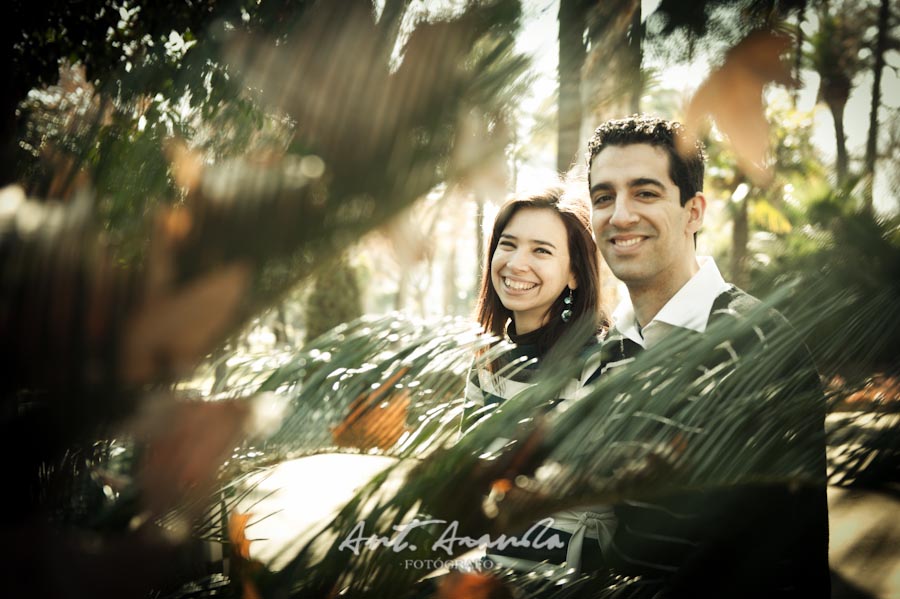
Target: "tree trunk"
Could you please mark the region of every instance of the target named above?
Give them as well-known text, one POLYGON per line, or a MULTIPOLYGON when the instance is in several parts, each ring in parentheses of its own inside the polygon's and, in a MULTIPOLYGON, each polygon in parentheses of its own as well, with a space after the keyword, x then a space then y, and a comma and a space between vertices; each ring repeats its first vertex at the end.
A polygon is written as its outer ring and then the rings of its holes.
POLYGON ((475 287, 473 297, 477 298, 480 288, 485 260, 485 232, 484 198, 477 194, 475 195, 476 210, 475 229, 476 245, 476 256, 475 287))
POLYGON ((586 49, 584 40, 585 22, 585 3, 581 0, 560 0, 559 11, 559 46, 558 79, 559 83, 558 108, 557 169, 561 172, 567 171, 573 163, 580 149, 580 134, 582 118, 581 95, 581 72, 585 57, 586 49))
POLYGON ((363 314, 362 295, 355 268, 349 262, 345 255, 321 270, 316 277, 311 291, 307 299, 305 309, 306 343, 311 341, 340 324, 356 319, 363 314))
POLYGON ((798 102, 799 96, 801 77, 801 71, 803 67, 803 50, 804 36, 802 26, 806 19, 806 5, 805 3, 800 7, 797 19, 795 41, 796 39, 794 62, 792 75, 795 82, 791 93, 792 103, 792 107, 796 110, 798 102))
POLYGON ((889 15, 889 5, 888 0, 881 0, 878 21, 878 31, 875 52, 874 75, 871 99, 869 127, 864 166, 864 208, 871 213, 873 209, 873 194, 875 165, 877 157, 878 139, 878 115, 881 99, 881 83, 885 62, 885 55, 887 47, 887 35, 889 15))
POLYGON ((276 307, 275 322, 273 328, 276 343, 280 346, 287 344, 289 340, 287 333, 287 321, 285 305, 285 301, 280 301, 276 307))
POLYGON ((507 128, 510 133, 510 144, 513 150, 510 154, 511 155, 510 178, 510 189, 515 190, 517 189, 518 177, 519 172, 517 155, 518 155, 519 142, 517 128, 518 127, 512 126, 507 128))
POLYGON ((641 69, 643 56, 642 51, 642 41, 644 34, 644 26, 642 23, 642 15, 640 3, 633 12, 628 43, 629 62, 631 66, 634 78, 631 93, 631 100, 630 107, 632 113, 640 113, 640 103, 643 90, 643 78, 641 69))
POLYGON ((16 114, 16 109, 23 96, 16 95, 18 90, 9 90, 5 93, 0 94, 0 188, 18 181, 17 166, 19 162, 20 155, 18 143, 19 139, 18 121, 16 114))
POLYGON ((735 208, 735 214, 733 224, 731 267, 731 280, 737 287, 744 288, 748 286, 748 275, 746 265, 747 248, 749 239, 749 225, 748 210, 750 198, 748 193, 747 197, 743 198, 735 208))
POLYGON ((835 100, 827 102, 829 109, 832 114, 835 128, 836 146, 836 172, 839 185, 843 185, 847 180, 848 176, 849 162, 846 144, 846 139, 843 120, 846 99, 841 100, 835 100))
POLYGON ((457 314, 458 298, 456 279, 457 251, 455 243, 451 243, 449 254, 444 264, 443 291, 443 313, 446 315, 457 314))
POLYGON ((405 266, 401 264, 398 276, 397 291, 395 295, 393 309, 396 311, 401 311, 406 307, 409 283, 409 277, 405 266))

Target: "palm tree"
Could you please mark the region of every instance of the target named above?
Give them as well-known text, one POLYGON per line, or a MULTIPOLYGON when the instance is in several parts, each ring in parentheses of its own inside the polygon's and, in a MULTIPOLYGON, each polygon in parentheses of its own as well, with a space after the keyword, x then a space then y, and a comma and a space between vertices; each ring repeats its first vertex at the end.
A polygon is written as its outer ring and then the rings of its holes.
POLYGON ((629 0, 596 4, 588 14, 587 31, 589 46, 583 71, 582 94, 586 125, 590 127, 608 119, 636 113, 641 110, 641 98, 648 86, 648 74, 642 69, 644 36, 645 32, 640 3, 629 0))
POLYGON ((820 77, 818 100, 825 102, 833 118, 836 140, 836 173, 839 184, 846 182, 849 174, 849 163, 844 126, 844 111, 852 89, 854 79, 866 66, 859 54, 864 44, 863 36, 866 28, 862 13, 854 10, 851 2, 842 2, 840 7, 834 7, 827 3, 822 4, 818 13, 818 29, 809 39, 808 64, 820 77))
POLYGON ((892 28, 892 17, 888 0, 881 0, 877 20, 877 30, 876 41, 874 50, 873 79, 869 126, 864 166, 865 183, 864 196, 864 205, 868 210, 872 210, 875 166, 878 150, 879 122, 879 110, 881 106, 881 87, 882 77, 885 66, 885 55, 889 47, 897 47, 900 43, 897 37, 889 35, 892 28))
POLYGON ((580 0, 561 0, 559 7, 559 51, 558 74, 559 89, 558 102, 557 169, 561 172, 568 171, 580 148, 580 142, 582 118, 581 81, 586 49, 584 39, 587 12, 590 3, 580 0))
POLYGON ((732 242, 730 248, 730 280, 742 288, 750 288, 754 266, 753 256, 768 253, 759 243, 760 237, 782 239, 795 228, 806 224, 806 216, 803 210, 793 209, 785 199, 794 193, 786 190, 810 188, 825 184, 825 169, 818 157, 812 141, 812 115, 789 107, 783 96, 774 98, 767 111, 767 121, 770 127, 768 147, 771 148, 772 180, 766 185, 757 184, 740 169, 734 155, 720 140, 710 139, 707 145, 710 175, 706 178, 712 188, 711 195, 728 196, 727 211, 732 220, 732 242))

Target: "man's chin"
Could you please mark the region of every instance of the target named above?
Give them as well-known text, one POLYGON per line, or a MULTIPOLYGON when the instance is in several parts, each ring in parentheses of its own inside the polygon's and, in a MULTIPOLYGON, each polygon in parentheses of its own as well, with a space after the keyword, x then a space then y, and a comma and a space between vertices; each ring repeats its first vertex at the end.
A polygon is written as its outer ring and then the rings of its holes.
POLYGON ((608 266, 615 277, 627 286, 640 286, 646 283, 648 276, 646 270, 641 268, 636 265, 624 265, 607 262, 608 266))

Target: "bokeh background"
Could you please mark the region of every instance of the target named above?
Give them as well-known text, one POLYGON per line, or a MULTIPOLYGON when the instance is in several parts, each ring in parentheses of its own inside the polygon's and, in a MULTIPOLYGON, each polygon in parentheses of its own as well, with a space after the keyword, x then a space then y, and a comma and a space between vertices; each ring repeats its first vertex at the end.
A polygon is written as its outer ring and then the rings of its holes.
MULTIPOLYGON (((4 441, 9 508, 16 516, 3 533, 23 551, 6 567, 39 573, 16 582, 22 592, 81 595, 168 592, 208 572, 172 569, 170 542, 201 538, 220 547, 182 561, 214 570, 222 586, 246 597, 259 590, 240 581, 259 580, 234 502, 244 496, 224 493, 250 472, 300 456, 347 450, 401 456, 412 451, 403 424, 461 395, 460 382, 476 339, 469 324, 483 261, 486 230, 506 197, 564 174, 582 193, 586 141, 598 123, 642 111, 681 121, 708 146, 706 193, 710 203, 699 252, 714 256, 727 279, 764 299, 790 288, 782 309, 802 324, 829 393, 832 426, 852 422, 855 438, 834 436, 835 454, 851 457, 832 471, 833 567, 841 596, 900 597, 897 423, 900 273, 900 10, 888 0, 517 1, 105 0, 13 0, 3 27, 10 76, 0 95, 0 250, 4 441), (207 514, 210 495, 222 509, 216 518, 207 514), (154 564, 143 577, 128 576, 138 565, 154 564), (300 435, 299 420, 319 434, 300 435), (824 306, 813 319, 808 304, 824 306)), ((604 269, 603 300, 611 311, 623 289, 604 269)))

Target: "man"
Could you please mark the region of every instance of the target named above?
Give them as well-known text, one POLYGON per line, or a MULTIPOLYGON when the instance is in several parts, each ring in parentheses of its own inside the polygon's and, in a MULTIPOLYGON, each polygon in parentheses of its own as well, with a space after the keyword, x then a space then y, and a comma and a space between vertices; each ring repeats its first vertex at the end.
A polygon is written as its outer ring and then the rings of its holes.
MULTIPOLYGON (((589 142, 589 186, 593 209, 592 220, 597 243, 612 272, 626 285, 629 294, 613 314, 614 327, 604 342, 603 362, 594 377, 626 363, 644 348, 650 349, 675 331, 688 335, 704 335, 711 326, 731 319, 737 331, 740 319, 760 306, 758 301, 724 280, 712 259, 696 256, 695 240, 708 206, 702 190, 705 157, 700 143, 690 144, 680 124, 652 117, 636 116, 602 124, 589 142)), ((746 484, 725 489, 696 491, 638 501, 627 501, 615 507, 618 525, 607 560, 614 574, 640 577, 641 584, 634 586, 652 596, 670 597, 829 597, 827 509, 824 485, 809 485, 794 489, 785 484, 746 484)), ((809 478, 824 481, 824 405, 816 372, 804 346, 798 340, 789 361, 794 377, 799 367, 816 412, 802 434, 808 448, 812 443, 815 464, 807 467, 809 478)), ((734 370, 742 351, 766 343, 767 335, 791 330, 782 317, 773 310, 766 326, 752 328, 753 335, 735 340, 729 353, 707 369, 721 377, 734 370)))

